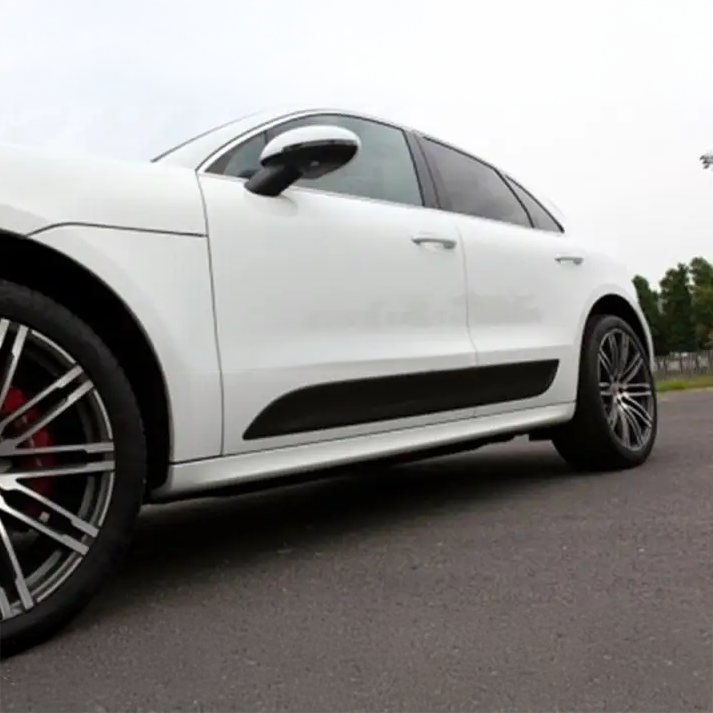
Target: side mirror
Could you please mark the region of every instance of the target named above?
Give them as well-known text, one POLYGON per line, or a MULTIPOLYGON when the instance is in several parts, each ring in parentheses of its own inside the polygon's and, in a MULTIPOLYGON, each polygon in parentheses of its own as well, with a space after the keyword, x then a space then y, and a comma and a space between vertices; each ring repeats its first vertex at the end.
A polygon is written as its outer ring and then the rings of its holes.
POLYGON ((260 159, 261 167, 245 184, 246 189, 263 196, 276 196, 300 178, 315 179, 334 171, 348 163, 355 155, 362 144, 356 134, 341 127, 326 125, 315 125, 288 130, 271 140, 262 151, 260 159))

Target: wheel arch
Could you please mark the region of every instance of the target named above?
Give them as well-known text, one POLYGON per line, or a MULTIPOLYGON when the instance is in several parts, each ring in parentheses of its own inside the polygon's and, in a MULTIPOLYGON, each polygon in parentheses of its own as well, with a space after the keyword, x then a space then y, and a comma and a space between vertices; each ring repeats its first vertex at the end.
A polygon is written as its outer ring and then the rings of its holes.
POLYGON ((648 328, 643 321, 628 299, 619 294, 613 293, 607 293, 596 300, 592 306, 585 322, 593 315, 613 315, 619 317, 629 324, 639 338, 646 351, 647 356, 650 361, 653 357, 652 347, 648 328))
POLYGON ((148 444, 148 470, 147 493, 165 482, 172 448, 171 405, 165 376, 154 347, 137 317, 116 292, 91 270, 59 251, 28 238, 0 228, 0 278, 17 283, 44 294, 60 303, 89 325, 115 354, 133 388, 142 416, 148 444))

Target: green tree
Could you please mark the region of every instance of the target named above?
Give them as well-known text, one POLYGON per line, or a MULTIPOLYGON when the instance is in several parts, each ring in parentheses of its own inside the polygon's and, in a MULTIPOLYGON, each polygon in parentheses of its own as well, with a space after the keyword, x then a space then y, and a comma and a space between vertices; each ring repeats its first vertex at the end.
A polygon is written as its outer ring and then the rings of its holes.
POLYGON ((660 302, 658 293, 652 289, 647 279, 637 274, 633 279, 633 283, 635 287, 641 307, 650 327, 654 344, 654 349, 657 356, 663 356, 669 353, 669 349, 663 324, 662 314, 660 308, 660 302))
POLYGON ((690 283, 689 267, 685 263, 680 263, 674 268, 670 268, 665 274, 660 283, 660 298, 662 317, 662 323, 670 349, 675 352, 694 351, 698 348, 693 315, 692 298, 690 283))
POLYGON ((690 265, 692 308, 692 312, 698 348, 705 349, 713 347, 713 264, 702 257, 696 257, 691 260, 690 265))

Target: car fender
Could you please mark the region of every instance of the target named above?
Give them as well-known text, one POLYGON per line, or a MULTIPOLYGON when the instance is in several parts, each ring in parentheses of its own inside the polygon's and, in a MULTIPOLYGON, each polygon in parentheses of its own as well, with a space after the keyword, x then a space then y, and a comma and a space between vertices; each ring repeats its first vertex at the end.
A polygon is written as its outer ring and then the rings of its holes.
POLYGON ((580 347, 582 342, 587 321, 596 303, 603 298, 612 296, 617 297, 625 301, 635 314, 641 324, 644 333, 647 350, 650 357, 650 365, 653 370, 655 366, 655 361, 653 340, 649 325, 639 303, 633 283, 629 289, 626 281, 618 281, 599 285, 590 294, 584 310, 583 310, 579 327, 580 347))
POLYGON ((212 297, 208 240, 200 237, 123 229, 64 225, 41 231, 29 239, 63 254, 82 266, 117 295, 132 314, 153 347, 164 376, 169 404, 172 452, 171 461, 182 461, 219 456, 222 448, 222 391, 212 297))
POLYGON ((206 224, 201 194, 195 172, 188 169, 156 163, 110 160, 78 156, 57 155, 34 149, 0 145, 0 229, 16 234, 26 236, 55 225, 78 224, 132 228, 190 235, 206 235, 206 224))

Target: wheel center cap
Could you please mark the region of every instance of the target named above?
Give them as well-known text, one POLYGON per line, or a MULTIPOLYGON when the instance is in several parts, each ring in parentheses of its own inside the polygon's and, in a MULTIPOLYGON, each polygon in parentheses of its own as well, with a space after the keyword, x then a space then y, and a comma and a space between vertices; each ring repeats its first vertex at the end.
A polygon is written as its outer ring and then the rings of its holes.
POLYGON ((620 383, 611 383, 610 392, 613 398, 620 402, 624 399, 625 394, 625 390, 620 383))

